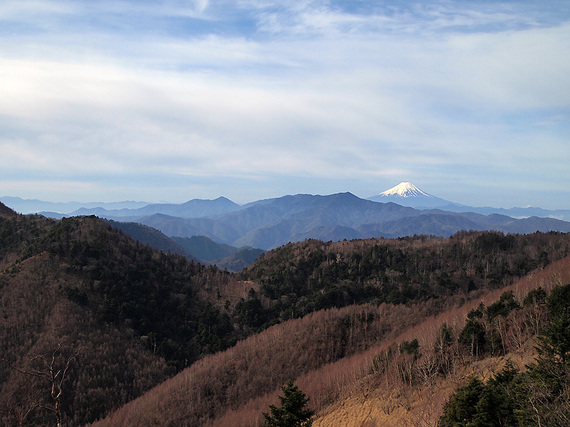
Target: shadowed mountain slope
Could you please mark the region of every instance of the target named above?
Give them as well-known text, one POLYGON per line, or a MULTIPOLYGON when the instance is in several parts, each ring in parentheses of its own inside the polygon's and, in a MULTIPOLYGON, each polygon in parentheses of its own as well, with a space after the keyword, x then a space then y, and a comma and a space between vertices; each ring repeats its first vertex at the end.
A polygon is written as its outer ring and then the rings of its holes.
POLYGON ((179 237, 175 236, 171 239, 186 250, 189 254, 195 254, 205 261, 215 261, 226 257, 236 252, 238 248, 228 245, 218 243, 205 236, 179 237))
POLYGON ((120 230, 129 235, 134 240, 143 244, 147 244, 160 251, 166 253, 171 253, 181 255, 196 262, 199 260, 194 257, 184 248, 175 241, 154 228, 137 223, 113 221, 114 220, 108 220, 109 224, 115 228, 120 230))
POLYGON ((270 249, 291 242, 302 241, 308 238, 336 241, 345 239, 379 237, 399 237, 423 234, 447 237, 461 230, 492 230, 514 233, 530 233, 536 231, 570 231, 570 223, 548 218, 538 218, 516 219, 496 214, 487 216, 474 213, 457 213, 438 210, 419 210, 390 203, 379 203, 361 199, 349 193, 340 193, 327 196, 297 195, 265 200, 243 206, 240 210, 216 217, 185 219, 158 214, 140 219, 142 223, 158 229, 170 236, 190 237, 196 235, 204 235, 216 241, 237 247, 246 246, 270 249))
POLYGON ((468 347, 455 341, 468 322, 470 312, 483 305, 494 310, 505 295, 512 295, 521 305, 494 316, 503 323, 489 323, 489 328, 505 328, 504 346, 490 357, 505 356, 515 358, 521 366, 532 357, 532 338, 536 331, 526 320, 544 316, 542 307, 530 305, 521 308, 522 302, 529 292, 539 287, 550 291, 561 280, 570 281, 569 258, 565 259, 504 289, 480 293, 459 307, 450 299, 445 307, 426 303, 411 305, 352 306, 342 309, 325 310, 275 326, 240 343, 228 351, 208 357, 124 407, 96 425, 151 425, 163 423, 173 425, 256 426, 262 421, 261 413, 277 401, 278 388, 289 379, 294 379, 309 396, 311 407, 317 411, 316 425, 361 425, 369 414, 373 425, 396 425, 403 420, 414 425, 435 424, 443 409, 444 402, 454 389, 456 383, 470 373, 484 373, 491 369, 500 369, 504 363, 493 359, 485 364, 480 363, 482 357, 470 355, 468 347), (450 330, 453 337, 441 345, 440 332, 444 326, 450 330), (349 398, 359 398, 353 405, 349 398))
POLYGON ((230 271, 231 272, 237 272, 241 271, 246 268, 250 265, 261 255, 266 251, 259 249, 245 247, 240 249, 224 258, 215 261, 212 263, 218 267, 218 268, 230 271))
MULTIPOLYGON (((470 299, 492 289, 508 286, 527 273, 545 268, 570 253, 568 235, 557 233, 535 233, 523 236, 486 232, 460 233, 446 239, 422 236, 397 239, 375 239, 333 242, 309 241, 287 245, 262 255, 249 270, 238 275, 203 266, 178 255, 161 253, 135 240, 97 217, 74 217, 58 221, 39 216, 9 214, 0 218, 0 304, 4 321, 0 323, 0 343, 4 349, 0 369, 0 425, 44 425, 56 422, 49 375, 32 376, 32 372, 49 372, 51 360, 69 379, 62 381, 61 416, 64 424, 80 425, 94 421, 188 366, 196 372, 179 383, 173 379, 164 383, 165 396, 159 410, 149 415, 137 406, 138 416, 165 421, 164 417, 192 425, 215 421, 235 401, 234 409, 279 387, 283 377, 304 375, 376 345, 382 339, 449 307, 462 298, 470 299), (239 342, 226 365, 224 356, 206 356, 232 347, 239 342), (204 382, 184 388, 196 378, 204 378, 204 382), (246 340, 266 328, 270 333, 246 340), (172 395, 168 384, 176 384, 176 393, 172 395)), ((154 411, 154 403, 142 406, 154 411)))
POLYGON ((82 425, 101 417, 111 410, 140 394, 204 355, 227 348, 247 334, 233 327, 240 324, 219 308, 227 300, 233 305, 248 293, 227 273, 189 261, 180 256, 161 253, 132 239, 106 222, 94 217, 76 217, 58 221, 38 216, 11 215, 0 219, 0 303, 3 318, 0 324, 0 342, 3 348, 0 366, 0 425, 43 425, 55 423, 55 402, 50 396, 49 369, 65 370, 67 360, 67 379, 59 377, 63 385, 60 406, 63 424, 82 425))

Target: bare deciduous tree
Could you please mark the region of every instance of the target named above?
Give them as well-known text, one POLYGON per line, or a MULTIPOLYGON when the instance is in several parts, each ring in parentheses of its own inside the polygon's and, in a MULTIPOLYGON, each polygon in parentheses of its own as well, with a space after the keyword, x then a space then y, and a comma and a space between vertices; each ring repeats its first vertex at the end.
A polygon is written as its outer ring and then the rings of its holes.
POLYGON ((50 396, 53 402, 53 406, 49 406, 39 403, 32 406, 25 415, 24 418, 35 408, 41 408, 52 412, 56 418, 56 426, 62 427, 62 417, 61 404, 63 396, 63 385, 66 380, 72 363, 78 357, 79 350, 74 351, 71 355, 66 358, 63 363, 57 363, 58 355, 61 355, 61 343, 59 343, 56 349, 51 353, 51 357, 46 358, 41 354, 30 359, 31 364, 39 363, 39 368, 23 369, 13 365, 10 367, 23 374, 47 380, 51 387, 50 396))

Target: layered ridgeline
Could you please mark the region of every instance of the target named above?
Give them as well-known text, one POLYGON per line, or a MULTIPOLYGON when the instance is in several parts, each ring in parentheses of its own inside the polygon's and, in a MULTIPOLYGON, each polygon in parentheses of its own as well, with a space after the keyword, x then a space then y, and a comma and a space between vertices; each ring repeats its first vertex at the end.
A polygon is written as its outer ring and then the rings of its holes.
MULTIPOLYGON (((529 217, 517 219, 503 215, 485 215, 469 212, 452 212, 440 210, 422 210, 393 203, 381 203, 362 199, 350 193, 341 193, 324 196, 306 195, 301 194, 254 202, 227 213, 203 217, 179 217, 161 213, 129 219, 156 228, 168 236, 186 237, 206 236, 214 241, 239 248, 248 247, 266 250, 292 242, 302 241, 311 238, 327 241, 351 240, 357 238, 385 237, 390 238, 422 234, 447 237, 461 230, 494 230, 509 233, 531 233, 537 231, 553 231, 570 232, 570 223, 552 218, 529 217)), ((124 217, 115 219, 125 221, 124 217)))
MULTIPOLYGON (((39 425, 53 423, 59 418, 66 424, 81 425, 100 418, 187 367, 192 370, 215 365, 217 370, 187 371, 192 376, 208 379, 205 384, 166 382, 159 389, 183 405, 172 412, 147 406, 152 413, 140 412, 142 417, 152 416, 160 424, 168 424, 165 416, 172 416, 172 423, 195 425, 211 421, 228 410, 278 389, 286 379, 305 375, 379 345, 433 314, 492 289, 507 286, 526 273, 546 268, 569 253, 569 236, 557 233, 506 236, 500 233, 464 233, 445 239, 436 238, 378 239, 329 243, 314 241, 288 245, 262 256, 251 269, 239 276, 204 266, 176 254, 165 254, 135 241, 106 222, 92 216, 53 220, 38 216, 20 216, 0 205, 0 290, 3 321, 0 325, 0 338, 3 348, 0 370, 0 416, 6 425, 39 425), (178 398, 188 392, 187 384, 193 394, 189 400, 178 398), (248 375, 257 373, 264 377, 251 380, 248 375), (178 384, 174 396, 169 384, 178 384), (229 348, 228 353, 206 356, 229 348), (281 354, 289 355, 286 368, 281 354), (228 362, 209 365, 209 360, 228 362), (287 345, 288 351, 281 351, 279 345, 287 345), (227 389, 229 382, 240 388, 227 389), (316 353, 305 350, 316 345, 316 353)), ((140 425, 126 416, 127 425, 140 425)))
MULTIPOLYGON (((350 193, 340 193, 323 196, 303 194, 291 195, 252 202, 241 206, 223 197, 212 200, 194 199, 182 204, 149 204, 144 207, 112 209, 106 204, 101 207, 86 207, 62 214, 46 213, 55 217, 82 215, 94 215, 123 223, 134 222, 143 224, 159 230, 167 236, 178 239, 171 245, 183 246, 194 258, 221 266, 232 266, 233 270, 248 263, 254 253, 251 248, 267 250, 292 242, 303 241, 311 238, 326 241, 335 241, 379 237, 391 238, 423 234, 448 237, 462 230, 493 230, 508 233, 532 233, 536 231, 551 231, 570 232, 570 216, 570 211, 549 211, 537 208, 515 208, 511 209, 473 208, 450 202, 429 194, 408 182, 404 182, 367 200, 358 197, 350 193), (224 252, 229 247, 232 251, 232 260, 212 259, 211 255, 216 252, 224 252), (200 245, 195 242, 179 240, 197 238, 202 240, 200 245)), ((24 208, 25 204, 13 198, 2 198, 24 208)))

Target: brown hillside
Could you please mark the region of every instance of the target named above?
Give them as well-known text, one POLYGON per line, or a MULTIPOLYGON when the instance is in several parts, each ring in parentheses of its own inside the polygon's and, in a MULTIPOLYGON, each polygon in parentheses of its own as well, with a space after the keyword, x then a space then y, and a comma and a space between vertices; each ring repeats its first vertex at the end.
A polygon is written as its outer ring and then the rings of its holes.
POLYGON ((17 215, 0 219, 0 341, 3 350, 0 354, 0 425, 48 425, 56 422, 55 402, 50 396, 51 385, 45 375, 51 366, 64 370, 67 364, 66 378, 59 378, 63 387, 60 399, 62 423, 72 425, 79 425, 96 420, 176 373, 175 365, 188 364, 205 352, 234 343, 238 333, 232 329, 231 320, 206 299, 211 292, 234 302, 243 295, 244 285, 234 288, 235 280, 226 273, 190 262, 179 256, 163 254, 139 244, 95 217, 72 218, 57 221, 39 216, 17 215))
MULTIPOLYGON (((473 309, 488 292, 487 287, 502 288, 526 271, 551 265, 535 277, 551 269, 553 261, 568 252, 568 236, 551 233, 521 237, 489 233, 461 234, 450 239, 409 238, 391 242, 365 241, 341 242, 339 247, 313 241, 275 251, 264 272, 258 263, 253 277, 240 277, 172 255, 163 254, 135 241, 96 217, 78 217, 57 221, 38 216, 16 215, 0 219, 0 343, 3 349, 0 366, 0 425, 49 425, 59 420, 68 425, 83 425, 108 415, 110 411, 132 401, 100 424, 107 425, 250 425, 256 422, 287 379, 297 379, 321 415, 354 387, 373 390, 381 374, 378 369, 389 361, 399 364, 407 379, 417 380, 418 363, 427 362, 428 349, 440 322, 446 321, 456 335, 464 321, 466 311, 424 321, 467 300, 461 310, 473 309), (389 346, 418 338, 422 356, 412 363, 389 346), (191 367, 160 385, 164 379, 187 366, 191 367), (61 388, 61 395, 53 399, 49 392, 61 388), (243 340, 226 352, 218 352, 235 344, 238 339, 243 340), (51 369, 61 376, 49 379, 51 369), (409 329, 425 323, 425 330, 409 329), (243 339, 264 328, 263 333, 243 339), (160 383, 141 398, 136 397, 160 383)), ((532 333, 514 316, 501 318, 500 342, 494 343, 493 352, 505 353, 521 346, 532 333)), ((469 361, 476 357, 455 345, 453 356, 445 364, 446 376, 460 367, 451 360, 469 361)), ((537 310, 531 324, 535 330, 543 319, 537 310)), ((533 315, 527 307, 515 315, 533 315)))
POLYGON ((468 379, 474 375, 484 379, 489 378, 503 368, 507 360, 511 361, 516 368, 524 369, 525 365, 532 362, 535 356, 533 342, 526 346, 520 350, 500 357, 492 357, 476 361, 468 365, 458 367, 454 373, 445 377, 436 378, 431 384, 418 386, 413 388, 400 384, 394 384, 385 379, 364 378, 350 387, 348 392, 328 407, 321 411, 313 423, 313 427, 400 426, 416 427, 421 426, 436 426, 444 405, 455 390, 468 379))
MULTIPOLYGON (((323 311, 273 327, 258 335, 247 339, 228 351, 206 358, 123 408, 97 425, 203 425, 208 423, 215 426, 254 425, 259 422, 261 412, 268 410, 269 404, 276 403, 280 385, 292 377, 311 398, 311 405, 323 419, 320 425, 327 425, 327 414, 335 414, 343 401, 354 394, 359 402, 378 394, 382 378, 370 375, 375 357, 391 345, 418 337, 421 348, 433 348, 437 332, 444 322, 457 331, 463 324, 467 313, 481 303, 492 304, 501 294, 504 289, 483 294, 460 307, 422 321, 434 309, 425 304, 411 307, 390 305, 350 307, 323 311), (343 332, 342 324, 349 326, 343 332)), ((541 286, 547 289, 570 279, 570 257, 518 282, 511 287, 517 297, 521 298, 531 289, 541 286)), ((415 419, 412 402, 420 396, 414 387, 405 388, 405 384, 389 378, 393 383, 390 387, 399 397, 392 400, 392 406, 379 408, 386 416, 395 413, 404 418, 415 419)), ((441 411, 441 406, 462 375, 463 364, 472 359, 457 350, 458 359, 454 361, 453 375, 445 378, 449 385, 443 388, 445 392, 437 400, 431 399, 436 407, 429 407, 432 421, 441 411)), ((524 340, 512 345, 514 351, 522 352, 521 360, 527 358, 524 345, 533 334, 527 330, 524 340)), ((422 384, 419 389, 426 396, 440 384, 435 378, 428 388, 422 384)), ((366 405, 376 405, 373 400, 366 405)), ((383 425, 380 417, 377 425, 383 425)))
POLYGON ((0 344, 2 351, 0 370, 0 425, 43 425, 50 422, 55 424, 54 402, 50 395, 52 383, 48 378, 36 376, 36 372, 48 372, 53 355, 56 370, 64 369, 68 358, 73 357, 67 377, 63 382, 62 407, 65 422, 74 425, 90 420, 130 400, 165 378, 168 371, 165 362, 144 348, 129 330, 100 326, 90 311, 66 298, 61 289, 76 285, 76 277, 68 275, 59 265, 54 265, 46 253, 32 257, 14 266, 0 275, 0 310, 4 318, 0 324, 0 344))
MULTIPOLYGON (((310 406, 317 411, 314 426, 435 426, 445 403, 453 391, 471 375, 478 375, 485 379, 502 368, 506 360, 512 360, 519 368, 531 362, 536 354, 534 344, 537 322, 541 317, 540 310, 536 311, 534 307, 511 313, 506 324, 510 325, 509 351, 501 356, 482 359, 473 358, 456 348, 447 376, 425 375, 411 386, 402 380, 395 369, 389 369, 385 374, 371 373, 375 358, 394 345, 406 340, 419 339, 420 349, 428 349, 417 364, 428 366, 433 357, 433 349, 439 329, 444 322, 457 332, 463 327, 467 314, 482 302, 487 306, 496 301, 503 292, 511 290, 520 302, 530 291, 539 287, 549 290, 556 286, 570 283, 570 257, 566 257, 541 271, 533 273, 507 288, 490 292, 470 301, 462 306, 444 312, 434 317, 430 317, 391 339, 387 339, 377 346, 298 377, 295 382, 311 398, 310 406), (517 328, 526 324, 526 331, 517 328)), ((213 426, 255 426, 261 420, 260 413, 268 411, 269 405, 278 403, 279 389, 249 402, 241 408, 233 409, 213 422, 213 426)), ((396 359, 391 363, 393 368, 406 361, 396 359)))
POLYGON ((9 218, 17 215, 17 213, 7 206, 0 202, 0 217, 5 218, 9 218))
POLYGON ((231 407, 238 407, 245 404, 251 399, 275 391, 286 381, 315 370, 324 365, 365 350, 385 339, 392 337, 424 317, 430 309, 428 305, 418 308, 382 304, 378 306, 353 306, 340 309, 331 309, 311 314, 301 319, 292 320, 272 327, 257 335, 240 342, 234 347, 222 353, 206 357, 181 373, 120 410, 97 425, 146 425, 150 424, 183 425, 202 425, 231 407))

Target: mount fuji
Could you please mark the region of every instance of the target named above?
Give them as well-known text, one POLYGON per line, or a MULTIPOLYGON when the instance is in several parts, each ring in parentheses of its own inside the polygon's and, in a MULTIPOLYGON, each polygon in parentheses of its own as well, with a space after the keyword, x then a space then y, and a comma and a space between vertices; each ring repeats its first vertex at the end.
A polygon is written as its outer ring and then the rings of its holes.
POLYGON ((392 202, 399 205, 421 210, 438 209, 443 211, 460 213, 469 212, 477 213, 483 215, 489 215, 496 214, 509 216, 513 218, 520 219, 533 217, 544 218, 550 218, 565 221, 570 221, 570 210, 549 210, 536 207, 530 207, 522 208, 518 207, 508 208, 480 207, 467 206, 436 197, 422 190, 409 182, 401 182, 401 183, 377 195, 371 197, 366 200, 384 203, 392 202))
POLYGON ((369 198, 368 200, 385 203, 392 202, 404 206, 412 207, 418 209, 450 207, 448 205, 454 205, 454 203, 437 197, 425 192, 409 182, 401 182, 401 183, 375 196, 369 198))

